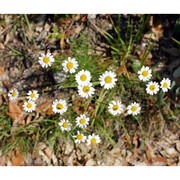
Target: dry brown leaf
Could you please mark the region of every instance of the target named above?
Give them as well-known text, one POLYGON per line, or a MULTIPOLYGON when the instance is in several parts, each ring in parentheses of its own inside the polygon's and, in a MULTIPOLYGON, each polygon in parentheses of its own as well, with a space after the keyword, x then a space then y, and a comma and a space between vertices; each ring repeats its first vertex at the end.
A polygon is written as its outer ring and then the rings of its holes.
POLYGON ((24 161, 24 158, 22 152, 18 151, 15 151, 15 155, 12 159, 12 165, 15 166, 19 166, 23 165, 24 161))
POLYGON ((95 166, 96 164, 96 162, 91 158, 89 159, 88 159, 85 165, 86 166, 95 166))
POLYGON ((82 15, 81 17, 81 21, 84 22, 87 20, 87 15, 82 15))
POLYGON ((138 166, 147 166, 149 165, 145 162, 135 162, 135 164, 133 165, 138 166))
POLYGON ((80 107, 73 106, 73 111, 76 112, 77 116, 78 115, 82 114, 82 111, 80 107))
POLYGON ((5 166, 6 164, 6 158, 7 157, 3 156, 1 157, 0 158, 0 166, 5 166))
POLYGON ((131 151, 127 150, 126 154, 127 152, 126 159, 129 163, 130 162, 132 161, 133 157, 133 153, 131 151))
POLYGON ((2 81, 5 87, 11 87, 12 84, 11 83, 9 80, 9 78, 4 79, 6 78, 4 78, 2 81))
POLYGON ((36 108, 36 112, 40 113, 43 112, 48 115, 54 115, 54 112, 52 110, 52 101, 47 101, 43 103, 36 108))
POLYGON ((155 19, 153 18, 155 17, 151 16, 149 24, 150 24, 151 29, 151 33, 148 33, 143 36, 148 39, 150 38, 157 41, 162 37, 163 37, 164 32, 162 24, 160 20, 159 19, 155 19))
POLYGON ((1 106, 3 101, 2 100, 2 95, 0 95, 0 108, 1 106))
POLYGON ((123 74, 128 70, 124 69, 126 68, 125 64, 121 65, 117 70, 117 76, 121 76, 123 74))
POLYGON ((26 120, 26 124, 29 124, 32 120, 32 115, 28 115, 27 119, 26 120))
POLYGON ((65 49, 66 45, 65 41, 66 37, 65 33, 63 33, 60 41, 60 45, 61 49, 65 49))
POLYGON ((74 99, 72 103, 73 105, 73 111, 77 113, 77 115, 78 115, 82 114, 82 110, 81 105, 82 105, 83 99, 75 99, 75 101, 74 99))
POLYGON ((180 153, 180 142, 178 142, 180 141, 176 142, 176 148, 179 153, 180 153))
MULTIPOLYGON (((153 57, 151 52, 150 51, 146 57, 144 64, 145 65, 146 65, 150 66, 154 64, 153 60, 152 62, 152 57, 153 57)), ((144 56, 144 53, 146 52, 143 51, 139 54, 138 55, 138 56, 141 61, 144 56)))
POLYGON ((47 158, 51 158, 53 153, 53 150, 48 147, 44 150, 45 152, 45 154, 49 157, 47 158))
POLYGON ((5 49, 5 48, 4 44, 0 42, 0 48, 1 50, 5 49))
POLYGON ((0 67, 0 75, 1 77, 4 73, 4 66, 0 67))
POLYGON ((178 152, 173 148, 166 148, 165 150, 167 154, 168 157, 172 157, 176 156, 178 152))
POLYGON ((47 115, 54 115, 55 114, 52 109, 52 107, 48 108, 48 110, 46 112, 47 115))
POLYGON ((65 149, 64 154, 67 155, 71 154, 74 148, 73 144, 69 141, 67 141, 65 145, 65 149))
POLYGON ((43 161, 47 163, 47 165, 50 165, 51 164, 51 160, 47 157, 43 150, 39 150, 38 152, 41 157, 42 157, 43 161))
POLYGON ((16 123, 23 123, 21 122, 25 119, 26 115, 25 115, 23 110, 22 105, 17 102, 10 101, 8 104, 8 110, 9 110, 7 114, 14 120, 15 120, 16 123))
POLYGON ((170 163, 172 164, 167 164, 170 166, 177 166, 177 163, 170 163))
MULTIPOLYGON (((104 58, 99 59, 101 60, 97 59, 95 60, 95 64, 99 67, 101 67, 103 69, 107 69, 111 64, 112 63, 110 59, 106 57, 102 57, 104 58)), ((97 56, 98 58, 98 55, 97 56)))
POLYGON ((44 162, 45 162, 49 165, 52 165, 53 162, 53 165, 58 165, 58 162, 57 157, 56 157, 52 148, 45 146, 47 145, 43 143, 39 143, 37 152, 35 152, 34 156, 37 157, 40 155, 44 162))
POLYGON ((127 70, 126 65, 127 64, 124 64, 120 66, 117 70, 117 75, 119 76, 123 74, 125 76, 129 79, 130 79, 130 76, 127 70))
POLYGON ((44 164, 43 160, 39 157, 35 158, 33 161, 33 165, 36 166, 44 166, 44 164))
POLYGON ((137 151, 138 147, 138 143, 139 145, 138 140, 139 138, 137 134, 135 134, 135 136, 133 138, 133 143, 135 146, 134 151, 137 151))
POLYGON ((146 155, 148 162, 150 162, 151 164, 152 160, 152 155, 151 151, 147 149, 146 151, 146 155))
POLYGON ((167 163, 167 159, 164 157, 153 157, 152 160, 152 162, 160 162, 167 163))

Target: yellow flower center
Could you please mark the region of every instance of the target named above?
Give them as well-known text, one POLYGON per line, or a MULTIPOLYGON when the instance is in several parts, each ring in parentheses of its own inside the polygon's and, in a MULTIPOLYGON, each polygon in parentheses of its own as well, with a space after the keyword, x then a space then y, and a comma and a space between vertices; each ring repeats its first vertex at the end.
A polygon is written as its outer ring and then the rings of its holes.
POLYGON ((84 73, 83 75, 80 76, 81 81, 86 81, 87 77, 84 73))
POLYGON ((112 77, 108 76, 106 77, 104 78, 106 79, 104 79, 107 84, 108 82, 108 84, 112 82, 112 77))
POLYGON ((32 108, 32 104, 30 103, 28 103, 27 106, 28 109, 31 109, 32 108))
POLYGON ((64 122, 62 126, 65 128, 68 128, 69 126, 70 125, 66 122, 64 122))
POLYGON ((82 134, 78 134, 77 137, 77 139, 81 141, 83 139, 83 135, 82 134))
POLYGON ((74 65, 73 64, 72 62, 68 62, 66 66, 68 69, 72 69, 74 65))
POLYGON ((148 76, 148 71, 143 71, 142 74, 145 78, 146 77, 148 76))
POLYGON ((43 58, 43 62, 46 64, 48 64, 50 60, 50 58, 46 56, 43 58))
POLYGON ((136 106, 132 106, 131 109, 132 113, 133 112, 137 111, 137 107, 136 106))
POLYGON ((96 144, 96 140, 97 142, 96 138, 92 138, 91 140, 91 144, 96 144))
POLYGON ((63 105, 59 103, 56 105, 57 110, 58 109, 62 109, 63 107, 63 105))
POLYGON ((83 117, 81 120, 80 118, 80 123, 83 124, 85 124, 86 121, 83 117))
POLYGON ((33 92, 30 96, 31 98, 35 98, 36 96, 35 92, 34 94, 33 92))
POLYGON ((83 88, 83 92, 86 93, 88 93, 90 91, 90 87, 88 86, 84 86, 83 88))
POLYGON ((149 89, 152 91, 154 91, 156 87, 154 86, 156 85, 150 85, 149 89))
POLYGON ((12 97, 16 97, 17 95, 17 93, 16 92, 12 92, 12 97))
POLYGON ((163 83, 163 88, 167 88, 168 87, 168 83, 166 82, 163 83))
POLYGON ((117 104, 113 106, 113 110, 118 110, 119 106, 117 104))

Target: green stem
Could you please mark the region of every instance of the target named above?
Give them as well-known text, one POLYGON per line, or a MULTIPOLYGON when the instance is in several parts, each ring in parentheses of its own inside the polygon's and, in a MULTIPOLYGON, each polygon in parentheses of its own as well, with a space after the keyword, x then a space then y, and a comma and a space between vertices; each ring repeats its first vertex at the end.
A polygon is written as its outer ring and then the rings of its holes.
POLYGON ((106 93, 105 89, 103 87, 100 92, 100 94, 98 100, 97 99, 96 104, 95 115, 94 116, 96 117, 98 111, 101 103, 103 100, 106 93))
POLYGON ((145 135, 142 125, 137 117, 135 117, 135 118, 138 123, 141 130, 143 137, 145 135))
POLYGON ((120 124, 123 129, 123 130, 127 137, 127 139, 130 145, 131 145, 131 139, 129 134, 127 130, 124 125, 124 124, 120 119, 120 124))
POLYGON ((97 115, 97 113, 99 109, 100 105, 103 100, 106 93, 105 89, 103 87, 100 92, 100 94, 98 100, 96 100, 96 108, 94 112, 94 119, 92 120, 91 127, 93 127, 95 120, 95 119, 97 115))
POLYGON ((164 92, 161 90, 158 95, 157 98, 157 105, 162 117, 166 122, 168 119, 164 113, 162 107, 164 107, 165 103, 166 104, 163 98, 164 96, 164 92))
POLYGON ((145 131, 143 129, 142 125, 139 120, 138 117, 134 116, 134 117, 138 123, 139 126, 141 130, 142 136, 142 138, 143 136, 142 141, 143 146, 146 138, 145 135, 145 131))

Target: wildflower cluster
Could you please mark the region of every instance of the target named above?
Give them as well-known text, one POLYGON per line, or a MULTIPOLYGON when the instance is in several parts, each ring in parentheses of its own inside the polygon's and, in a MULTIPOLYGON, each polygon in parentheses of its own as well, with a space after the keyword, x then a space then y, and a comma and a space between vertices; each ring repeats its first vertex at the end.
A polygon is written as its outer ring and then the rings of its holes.
POLYGON ((87 98, 86 99, 90 97, 92 97, 92 94, 93 96, 95 90, 92 86, 92 83, 90 82, 91 78, 91 73, 89 71, 85 70, 82 70, 80 71, 76 74, 75 79, 78 84, 78 91, 79 95, 83 98, 87 98))
MULTIPOLYGON (((79 66, 78 61, 74 58, 68 57, 68 59, 63 61, 62 64, 63 69, 66 73, 70 73, 72 76, 75 72, 74 78, 77 84, 78 93, 80 97, 87 99, 93 96, 95 92, 95 88, 93 87, 91 72, 85 69, 82 69, 76 73, 79 66)), ((90 117, 87 116, 85 111, 84 113, 75 118, 74 122, 70 122, 68 119, 62 118, 58 124, 62 132, 66 132, 71 131, 73 124, 76 123, 75 128, 77 128, 77 131, 75 135, 73 135, 74 141, 76 143, 86 142, 88 145, 91 144, 93 145, 101 142, 100 136, 93 133, 87 136, 83 133, 86 129, 90 123, 90 117)), ((167 92, 170 88, 171 82, 168 78, 163 78, 159 85, 156 81, 149 81, 152 77, 152 71, 148 66, 144 66, 138 71, 139 79, 144 82, 148 82, 146 85, 146 92, 151 95, 156 94, 159 90, 161 88, 163 92, 167 92)), ((126 111, 127 111, 127 114, 134 116, 140 114, 141 108, 140 104, 136 102, 130 103, 127 107, 119 100, 111 100, 106 107, 108 111, 112 116, 116 116, 120 115, 126 111)), ((109 90, 113 88, 116 84, 117 79, 116 74, 112 71, 106 71, 99 76, 99 83, 101 87, 102 85, 102 90, 109 90)), ((37 90, 32 90, 27 93, 26 102, 25 100, 23 104, 23 108, 25 112, 30 113, 36 110, 37 105, 36 104, 37 99, 39 98, 39 94, 37 90)), ((62 115, 67 112, 68 108, 68 104, 65 99, 55 99, 52 103, 51 108, 52 106, 52 111, 56 114, 62 115)), ((45 55, 43 54, 39 57, 39 61, 38 61, 43 68, 48 68, 46 67, 51 66, 54 61, 54 59, 50 52, 45 55)), ((14 88, 9 91, 8 96, 11 101, 15 101, 18 98, 19 94, 18 90, 14 88)))
MULTIPOLYGON (((100 135, 95 135, 94 133, 91 135, 89 135, 87 136, 82 133, 78 130, 76 135, 73 135, 73 138, 76 140, 73 142, 80 144, 82 142, 87 142, 88 145, 92 144, 93 145, 97 144, 101 142, 101 140, 99 136, 100 135)), ((85 129, 89 124, 89 117, 88 117, 84 114, 82 114, 76 118, 76 127, 81 128, 84 130, 85 130, 85 129)), ((63 119, 57 124, 59 125, 61 130, 64 131, 70 131, 72 126, 72 124, 69 120, 63 119)))
POLYGON ((153 95, 158 93, 157 92, 161 89, 159 88, 161 88, 163 92, 167 92, 171 87, 171 81, 167 78, 162 78, 164 79, 160 82, 160 86, 159 83, 155 81, 149 81, 151 79, 152 75, 152 71, 148 66, 144 66, 138 71, 139 77, 139 79, 145 82, 147 82, 148 80, 149 82, 146 84, 146 90, 147 94, 153 95))
MULTIPOLYGON (((77 131, 77 134, 74 136, 73 136, 75 139, 75 143, 79 143, 84 142, 86 141, 88 145, 93 144, 95 144, 100 143, 101 139, 100 139, 99 135, 95 135, 94 132, 92 135, 88 135, 88 137, 87 137, 82 133, 79 132, 81 131, 77 131)), ((76 118, 76 126, 80 128, 85 129, 89 124, 89 119, 90 121, 89 117, 88 117, 84 114, 82 114, 76 118)))

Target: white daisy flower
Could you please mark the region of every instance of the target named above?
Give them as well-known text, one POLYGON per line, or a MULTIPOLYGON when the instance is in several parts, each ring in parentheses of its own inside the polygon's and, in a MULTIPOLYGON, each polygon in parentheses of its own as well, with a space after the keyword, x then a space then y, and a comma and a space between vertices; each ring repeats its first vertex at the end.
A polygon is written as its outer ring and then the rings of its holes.
POLYGON ((162 88, 163 92, 167 92, 169 88, 170 90, 171 88, 171 80, 168 78, 163 78, 163 79, 160 83, 160 87, 162 88))
POLYGON ((111 89, 115 86, 116 82, 115 84, 116 80, 117 82, 116 75, 114 72, 110 71, 105 71, 100 77, 99 79, 100 81, 101 86, 104 86, 105 89, 111 89))
POLYGON ((88 117, 84 114, 80 115, 80 116, 76 118, 76 125, 81 128, 86 128, 89 123, 89 117, 88 117))
POLYGON ((27 93, 27 96, 28 94, 27 99, 35 101, 39 98, 39 95, 37 90, 34 90, 30 91, 27 93))
POLYGON ((86 98, 87 100, 87 98, 92 96, 93 95, 95 90, 92 86, 92 83, 87 83, 83 85, 79 85, 78 87, 78 91, 79 95, 83 98, 86 98))
POLYGON ((134 102, 130 104, 127 108, 128 112, 127 113, 129 114, 136 115, 140 113, 141 108, 139 103, 134 102))
POLYGON ((24 111, 29 112, 35 111, 36 105, 34 101, 30 100, 25 102, 24 101, 23 107, 24 111))
POLYGON ((77 135, 73 136, 75 139, 76 137, 75 142, 75 143, 79 143, 87 141, 86 140, 86 136, 78 131, 77 130, 77 135))
POLYGON ((80 71, 76 74, 75 79, 78 84, 79 85, 83 85, 89 83, 91 79, 91 75, 89 71, 85 70, 82 70, 80 71))
POLYGON ((53 101, 52 105, 52 109, 54 113, 58 113, 62 114, 67 111, 67 104, 65 100, 60 99, 60 100, 57 99, 53 101))
POLYGON ((52 65, 52 64, 55 60, 54 61, 53 55, 50 54, 52 53, 48 53, 45 55, 46 54, 41 54, 40 58, 39 56, 39 61, 38 61, 40 65, 44 68, 48 68, 47 67, 52 65))
POLYGON ((70 131, 71 129, 72 124, 67 120, 63 119, 57 124, 60 126, 60 127, 62 131, 70 131))
POLYGON ((108 109, 109 113, 113 115, 113 116, 121 114, 124 110, 124 105, 119 101, 111 101, 109 104, 108 109))
POLYGON ((13 101, 17 99, 19 95, 19 93, 17 89, 15 88, 13 89, 11 89, 8 93, 8 95, 9 99, 13 101))
POLYGON ((156 94, 159 90, 159 84, 156 82, 150 81, 152 82, 149 82, 146 86, 146 92, 151 95, 156 94))
POLYGON ((63 68, 64 71, 67 72, 71 73, 71 74, 76 72, 76 70, 78 67, 79 66, 78 63, 75 58, 68 57, 68 60, 64 60, 62 64, 63 68))
POLYGON ((101 140, 99 136, 100 135, 95 135, 93 132, 93 134, 88 136, 87 141, 87 145, 93 144, 91 145, 93 145, 97 144, 101 142, 101 140))
POLYGON ((139 79, 143 81, 147 81, 151 79, 152 75, 152 71, 148 66, 144 66, 138 71, 139 77, 139 79))

